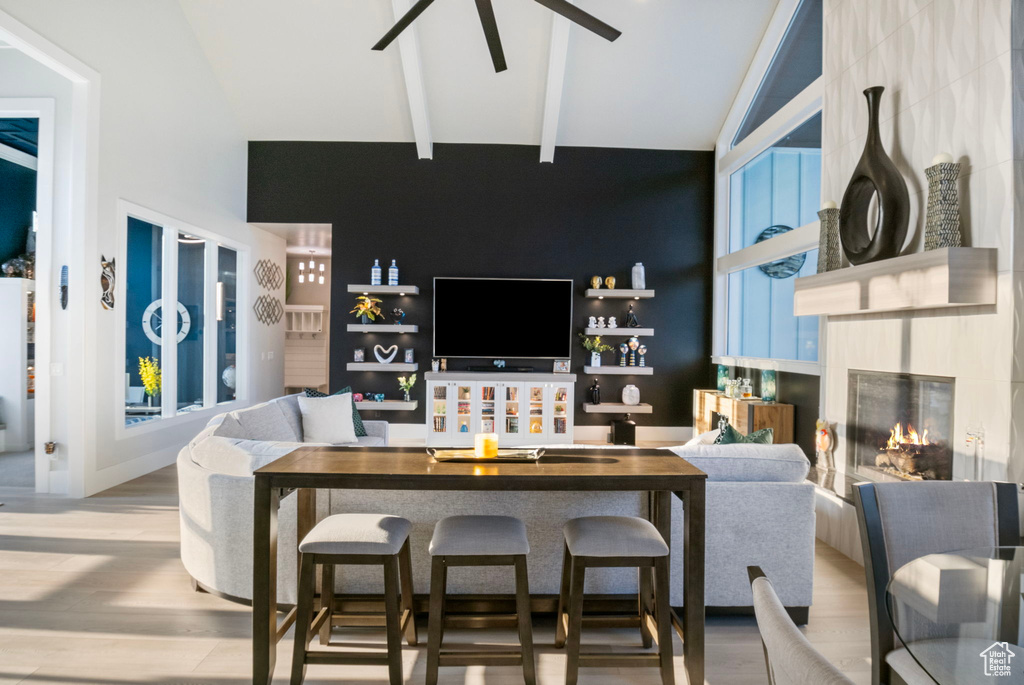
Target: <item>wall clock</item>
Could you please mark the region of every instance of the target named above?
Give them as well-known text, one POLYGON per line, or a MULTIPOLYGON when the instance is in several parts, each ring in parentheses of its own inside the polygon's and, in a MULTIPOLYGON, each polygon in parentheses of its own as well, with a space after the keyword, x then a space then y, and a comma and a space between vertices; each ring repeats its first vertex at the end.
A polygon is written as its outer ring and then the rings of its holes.
MULTIPOLYGON (((158 345, 162 344, 162 300, 158 299, 150 303, 145 310, 142 319, 142 327, 145 334, 152 343, 158 345)), ((177 312, 180 319, 180 326, 177 333, 176 342, 180 343, 187 335, 191 326, 190 316, 185 306, 177 301, 177 312)))

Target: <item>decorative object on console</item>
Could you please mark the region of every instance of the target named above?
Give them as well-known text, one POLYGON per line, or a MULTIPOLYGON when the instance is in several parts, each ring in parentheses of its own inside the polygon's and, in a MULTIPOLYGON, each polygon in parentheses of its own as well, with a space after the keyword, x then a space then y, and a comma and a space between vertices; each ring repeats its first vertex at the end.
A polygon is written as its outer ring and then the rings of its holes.
POLYGON ((363 401, 364 397, 365 396, 361 393, 353 393, 352 398, 353 396, 353 402, 359 402, 363 401))
POLYGON ((851 263, 857 265, 898 256, 903 247, 908 230, 910 202, 906 184, 895 165, 884 150, 879 133, 879 106, 884 87, 876 86, 864 90, 869 112, 868 132, 864 150, 842 200, 840 211, 840 236, 844 252, 851 263), (868 220, 873 199, 877 199, 877 217, 873 234, 868 229, 868 220))
POLYGON ((627 360, 629 349, 628 344, 624 342, 619 344, 619 349, 620 353, 619 366, 623 367, 627 366, 627 360))
POLYGON ((506 360, 502 359, 496 359, 491 363, 497 368, 505 368, 506 364, 506 360))
POLYGON ((625 327, 639 328, 640 324, 634 312, 634 308, 633 304, 630 304, 625 320, 625 327))
POLYGON ((377 393, 373 395, 373 401, 378 402, 383 402, 385 398, 385 394, 383 393, 377 393))
POLYGON ((751 382, 749 378, 743 378, 742 383, 739 388, 740 392, 740 397, 746 400, 753 399, 753 390, 751 382))
POLYGON ((365 361, 365 348, 355 348, 353 352, 353 361, 357 363, 361 363, 365 361))
POLYGON ((596 317, 592 316, 591 315, 588 319, 588 328, 596 328, 597 326, 597 321, 596 317))
POLYGON ((834 433, 834 425, 829 422, 825 419, 820 418, 816 420, 815 440, 816 468, 824 470, 831 470, 835 468, 833 452, 835 444, 834 433))
POLYGON ((280 266, 271 260, 267 259, 262 259, 257 262, 253 270, 257 284, 263 288, 271 291, 279 289, 284 282, 284 273, 280 266))
POLYGON ((716 387, 718 391, 724 391, 726 387, 726 383, 730 380, 730 376, 729 367, 722 364, 717 364, 717 382, 716 387))
POLYGON ((595 378, 593 385, 589 389, 591 404, 597 405, 601 405, 601 391, 599 383, 599 379, 595 378))
POLYGON ((553 373, 570 373, 570 360, 555 360, 553 364, 553 373))
MULTIPOLYGON (((801 253, 778 260, 759 265, 759 269, 770 278, 779 279, 785 279, 795 276, 803 267, 806 260, 806 253, 801 253)), ((773 225, 760 232, 755 241, 756 244, 793 230, 791 226, 781 225, 773 225)))
POLYGON ((924 249, 929 250, 946 247, 960 247, 962 243, 961 226, 957 181, 960 171, 960 164, 954 162, 950 153, 941 153, 932 160, 932 165, 924 171, 928 180, 928 195, 924 249))
POLYGON ((443 372, 447 372, 447 359, 445 358, 441 358, 440 363, 440 371, 443 372))
POLYGON ((614 289, 616 284, 616 280, 614 276, 607 276, 604 281, 606 288, 610 289, 614 289))
POLYGON ((631 277, 631 281, 632 289, 637 290, 642 290, 646 289, 646 284, 645 267, 641 262, 637 262, 632 268, 631 277))
POLYGON ((380 299, 364 295, 356 297, 356 304, 354 308, 350 313, 355 315, 364 324, 372 321, 376 321, 376 317, 382 317, 382 313, 379 305, 382 301, 380 299))
POLYGON ((633 406, 639 405, 640 401, 640 393, 639 388, 635 385, 629 384, 624 387, 622 391, 622 400, 623 404, 633 406))
POLYGON ((406 348, 403 353, 404 363, 410 364, 414 362, 414 349, 410 348, 406 348))
MULTIPOLYGON (((264 294, 259 296, 255 302, 253 308, 256 317, 259 322, 268 326, 277 324, 284 315, 284 307, 280 300, 268 294, 264 294)), ((183 330, 178 332, 179 338, 179 343, 187 334, 188 326, 185 325, 187 321, 183 321, 183 330)), ((179 302, 179 315, 184 311, 183 305, 179 302)))
POLYGON ((404 392, 404 401, 408 402, 411 400, 410 393, 416 382, 417 378, 417 374, 414 373, 409 376, 401 376, 397 378, 400 389, 404 392))
POLYGON ((403 309, 397 307, 392 309, 391 315, 392 319, 395 324, 402 324, 406 314, 403 309))
POLYGON ((60 296, 59 294, 61 309, 66 310, 68 303, 68 266, 64 264, 61 268, 60 277, 60 296))
POLYGON ((489 459, 496 458, 498 454, 499 439, 497 434, 493 433, 478 433, 474 435, 474 454, 477 458, 484 459, 489 459))
POLYGON ((597 324, 597 328, 605 328, 606 326, 605 318, 603 317, 598 317, 597 324))
POLYGON ((388 286, 395 286, 399 285, 399 271, 395 259, 393 259, 388 271, 388 286))
POLYGON ((645 356, 647 352, 647 346, 642 344, 638 347, 637 352, 639 356, 639 367, 646 367, 645 356))
POLYGON ((115 267, 115 259, 106 260, 105 256, 101 255, 101 269, 100 282, 102 291, 101 296, 101 304, 104 309, 110 310, 114 309, 115 267))
POLYGON ((839 220, 840 210, 834 201, 826 201, 818 213, 820 224, 817 273, 823 273, 841 268, 841 251, 839 237, 839 220))
POLYGON ((371 278, 370 283, 374 286, 378 286, 382 285, 382 271, 378 259, 375 259, 373 265, 371 269, 371 278))
POLYGON ((433 372, 438 372, 440 368, 440 361, 437 359, 433 359, 431 363, 431 368, 433 372))
POLYGON ((616 317, 613 316, 608 318, 607 328, 612 329, 618 328, 618 324, 616 320, 616 317))
POLYGON ((761 400, 768 403, 775 402, 777 398, 777 372, 773 369, 763 369, 761 373, 760 388, 761 400))
POLYGON ((630 350, 629 355, 628 366, 633 367, 637 366, 637 351, 640 346, 638 338, 634 336, 627 341, 628 350, 630 350))
POLYGON ((595 275, 590 279, 591 289, 600 289, 603 282, 601 277, 595 275))
POLYGON ((387 348, 386 348, 378 344, 373 349, 376 359, 383 364, 388 364, 392 362, 397 355, 398 351, 398 346, 394 344, 387 348))

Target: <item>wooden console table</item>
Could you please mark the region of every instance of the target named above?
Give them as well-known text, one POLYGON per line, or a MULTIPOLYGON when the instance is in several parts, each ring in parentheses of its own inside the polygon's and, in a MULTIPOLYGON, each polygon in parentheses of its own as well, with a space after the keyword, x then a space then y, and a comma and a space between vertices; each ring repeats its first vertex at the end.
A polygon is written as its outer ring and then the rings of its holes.
POLYGON ((713 415, 717 413, 728 418, 731 425, 745 435, 764 428, 772 428, 774 433, 773 442, 777 444, 785 444, 794 442, 794 405, 779 403, 768 403, 758 400, 748 400, 729 398, 718 391, 695 389, 693 400, 693 423, 695 436, 718 427, 713 415))

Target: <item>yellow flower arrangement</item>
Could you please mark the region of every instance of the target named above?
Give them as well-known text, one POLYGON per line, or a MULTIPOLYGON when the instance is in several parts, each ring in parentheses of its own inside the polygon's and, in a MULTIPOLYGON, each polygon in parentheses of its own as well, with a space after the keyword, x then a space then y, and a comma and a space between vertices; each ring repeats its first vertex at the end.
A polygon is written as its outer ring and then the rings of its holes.
POLYGON ((160 393, 162 384, 162 375, 158 359, 149 357, 139 357, 139 372, 146 394, 152 397, 160 393))

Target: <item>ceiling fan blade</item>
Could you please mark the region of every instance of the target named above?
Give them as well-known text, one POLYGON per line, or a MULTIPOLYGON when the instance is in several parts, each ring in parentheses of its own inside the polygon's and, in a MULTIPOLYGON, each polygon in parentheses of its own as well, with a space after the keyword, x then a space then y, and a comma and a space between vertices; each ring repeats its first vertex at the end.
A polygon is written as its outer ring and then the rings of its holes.
POLYGON ((585 28, 610 41, 614 41, 620 36, 621 32, 565 0, 535 0, 540 4, 585 28))
POLYGON ((476 5, 496 74, 505 71, 507 67, 501 43, 495 16, 491 0, 476 0, 476 5))
POLYGON ((372 49, 376 51, 383 51, 403 31, 428 7, 432 4, 434 0, 418 0, 395 24, 373 47, 372 49))

